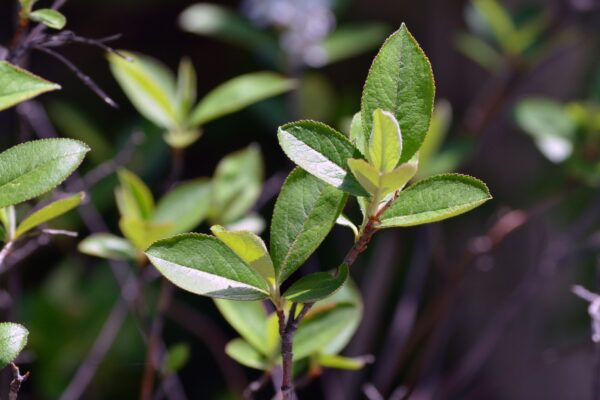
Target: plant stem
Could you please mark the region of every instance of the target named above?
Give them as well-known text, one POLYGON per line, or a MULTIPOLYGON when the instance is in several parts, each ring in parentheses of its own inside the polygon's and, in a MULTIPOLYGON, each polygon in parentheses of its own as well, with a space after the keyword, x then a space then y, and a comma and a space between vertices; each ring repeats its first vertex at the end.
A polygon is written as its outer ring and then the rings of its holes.
POLYGON ((19 368, 13 363, 10 364, 12 371, 13 375, 13 379, 10 384, 9 400, 17 400, 18 396, 18 393, 23 382, 29 378, 30 372, 24 373, 26 374, 21 375, 19 368))

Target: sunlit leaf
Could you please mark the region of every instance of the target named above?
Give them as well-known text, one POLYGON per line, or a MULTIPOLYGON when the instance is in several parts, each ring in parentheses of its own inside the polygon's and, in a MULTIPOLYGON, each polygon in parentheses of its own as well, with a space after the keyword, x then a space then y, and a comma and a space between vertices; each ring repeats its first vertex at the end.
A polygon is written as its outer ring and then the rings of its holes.
POLYGON ((154 211, 154 199, 150 190, 144 182, 135 174, 125 169, 118 170, 118 175, 120 186, 115 190, 115 194, 119 211, 122 217, 146 220, 150 218, 154 211))
POLYGON ((7 322, 2 322, 0 325, 0 369, 4 368, 7 365, 15 360, 27 343, 28 336, 29 332, 25 327, 19 324, 7 322))
POLYGON ((45 80, 25 70, 15 66, 5 61, 0 61, 0 111, 6 109, 24 101, 28 100, 46 92, 61 89, 59 85, 45 80))

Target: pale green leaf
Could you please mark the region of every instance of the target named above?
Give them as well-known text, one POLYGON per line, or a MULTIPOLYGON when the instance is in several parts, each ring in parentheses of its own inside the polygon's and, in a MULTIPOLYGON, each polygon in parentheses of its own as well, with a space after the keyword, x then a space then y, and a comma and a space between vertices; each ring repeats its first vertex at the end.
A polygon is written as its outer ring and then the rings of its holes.
POLYGON ((20 144, 0 153, 0 207, 17 204, 41 195, 56 187, 61 183, 79 166, 89 149, 84 143, 70 139, 43 139, 20 144))
POLYGON ((355 177, 367 191, 381 199, 386 195, 397 190, 402 189, 415 174, 417 170, 417 163, 410 162, 402 164, 391 171, 382 173, 363 160, 357 159, 349 159, 348 163, 355 177))
POLYGON ((475 62, 488 71, 495 72, 504 67, 505 64, 503 56, 495 49, 480 38, 474 35, 465 33, 461 33, 456 36, 454 42, 455 47, 468 58, 475 62))
POLYGON ((220 312, 230 325, 249 343, 256 349, 263 354, 268 354, 266 345, 268 332, 266 311, 264 307, 260 302, 238 301, 219 299, 213 300, 220 312))
POLYGON ((28 336, 29 332, 25 327, 19 324, 7 322, 2 322, 0 325, 0 369, 4 368, 7 365, 15 360, 27 343, 28 336))
POLYGON ((496 0, 472 0, 472 3, 476 11, 485 19, 497 42, 507 50, 512 50, 511 45, 511 37, 515 31, 515 27, 510 15, 500 2, 496 0))
POLYGON ((318 272, 307 275, 294 282, 290 288, 283 294, 283 298, 296 303, 313 303, 331 295, 341 288, 348 276, 348 265, 342 264, 334 276, 326 272, 318 272))
POLYGON ((295 81, 288 79, 281 75, 270 72, 257 72, 239 76, 224 83, 214 89, 201 99, 199 103, 192 112, 189 122, 191 126, 198 126, 203 125, 210 121, 238 111, 262 100, 287 92, 295 87, 295 81))
POLYGON ((269 292, 268 285, 260 275, 246 264, 223 243, 214 237, 198 234, 183 234, 154 243, 146 252, 150 260, 163 275, 177 286, 193 293, 218 298, 224 298, 234 300, 260 300, 266 298, 269 292))
POLYGON ((162 370, 167 374, 175 373, 182 369, 187 363, 189 361, 191 352, 190 347, 187 343, 178 343, 168 348, 164 359, 163 366, 162 370))
POLYGON ((269 368, 266 358, 262 355, 247 342, 237 337, 228 343, 225 349, 226 354, 228 355, 239 363, 247 367, 261 370, 265 370, 269 368))
POLYGON ((77 194, 55 201, 27 216, 20 224, 17 228, 15 234, 15 239, 32 229, 42 224, 58 217, 78 206, 84 198, 84 193, 82 192, 77 194))
POLYGON ((138 253, 135 247, 127 240, 109 233, 98 233, 87 237, 79 243, 78 250, 82 253, 102 258, 117 260, 134 260, 138 257, 138 253))
POLYGON ((245 231, 249 231, 257 234, 261 234, 264 230, 266 226, 266 223, 262 216, 256 213, 251 213, 234 222, 226 225, 225 226, 228 230, 237 231, 241 230, 245 231))
POLYGON ((435 87, 430 62, 404 24, 386 40, 372 64, 363 90, 362 105, 363 134, 369 138, 373 124, 373 113, 377 108, 390 112, 395 116, 401 128, 403 143, 403 149, 400 161, 405 163, 417 152, 427 133, 433 107, 435 87))
POLYGON ((311 174, 339 189, 355 195, 367 195, 350 172, 347 163, 348 158, 360 158, 361 154, 346 137, 332 128, 324 124, 312 121, 298 121, 281 126, 278 131, 279 142, 286 155, 299 166, 311 174))
POLYGON ((119 169, 118 175, 120 186, 115 190, 115 194, 119 211, 122 217, 129 218, 133 218, 147 220, 151 217, 154 211, 154 199, 150 190, 144 182, 135 174, 125 169, 119 169))
POLYGON ((350 158, 352 159, 348 159, 348 165, 352 173, 357 180, 366 191, 372 195, 378 192, 380 182, 380 174, 378 170, 373 166, 366 161, 362 159, 354 159, 350 158))
POLYGON ((138 250, 143 251, 149 247, 153 243, 158 240, 163 239, 169 236, 173 229, 173 225, 169 223, 157 223, 135 218, 128 218, 127 217, 119 219, 119 226, 123 234, 138 250))
POLYGON ((452 118, 452 109, 450 103, 446 100, 439 100, 436 103, 427 135, 418 153, 419 166, 421 167, 427 163, 439 150, 449 130, 452 118))
POLYGON ((0 111, 6 109, 24 101, 28 100, 46 92, 60 89, 61 87, 56 84, 43 79, 25 70, 11 64, 5 61, 0 61, 0 111))
POLYGON ((197 82, 196 72, 190 58, 185 57, 180 60, 177 78, 177 96, 179 107, 180 118, 183 120, 191 109, 196 100, 197 94, 196 90, 197 82))
POLYGON ((414 177, 417 171, 417 162, 408 162, 401 165, 389 172, 382 175, 380 182, 380 189, 382 197, 397 190, 402 190, 407 183, 414 177))
POLYGON ((350 127, 350 140, 357 148, 361 152, 363 156, 366 156, 368 152, 368 141, 369 137, 364 134, 362 122, 362 117, 360 111, 353 116, 350 127))
POLYGON ((404 190, 389 208, 380 216, 381 228, 413 226, 443 220, 463 213, 473 209, 492 198, 487 187, 484 183, 470 176, 455 174, 446 174, 425 179, 404 190))
POLYGON ((388 172, 395 168, 399 161, 402 151, 402 137, 399 125, 395 118, 391 113, 378 109, 374 111, 373 120, 373 127, 369 141, 369 145, 368 158, 371 164, 381 172, 388 172))
POLYGON ((42 9, 38 9, 34 11, 29 14, 29 18, 33 21, 41 23, 47 26, 52 29, 59 30, 63 29, 66 24, 66 18, 63 14, 56 10, 47 8, 42 9))
POLYGON ((376 49, 379 44, 384 40, 389 31, 388 27, 382 24, 376 23, 356 25, 343 25, 336 28, 320 45, 326 53, 326 64, 330 64, 336 62, 376 49))
POLYGON ((171 235, 189 231, 197 227, 206 217, 209 211, 211 202, 211 183, 206 179, 197 179, 197 180, 186 182, 178 185, 164 196, 160 199, 152 216, 152 221, 158 223, 168 223, 172 225, 171 235))
POLYGON ((357 227, 347 216, 342 213, 337 217, 336 224, 350 228, 354 234, 355 238, 357 238, 359 234, 358 228, 357 227))
POLYGON ((331 230, 346 201, 347 196, 342 192, 330 186, 301 169, 297 168, 290 173, 285 182, 277 199, 273 213, 270 238, 270 251, 279 283, 284 281, 305 262, 308 257, 315 251, 331 230))
POLYGON ((320 353, 316 355, 315 360, 319 365, 324 367, 348 370, 359 370, 363 368, 368 361, 372 361, 370 357, 346 357, 338 355, 330 354, 324 354, 320 353))

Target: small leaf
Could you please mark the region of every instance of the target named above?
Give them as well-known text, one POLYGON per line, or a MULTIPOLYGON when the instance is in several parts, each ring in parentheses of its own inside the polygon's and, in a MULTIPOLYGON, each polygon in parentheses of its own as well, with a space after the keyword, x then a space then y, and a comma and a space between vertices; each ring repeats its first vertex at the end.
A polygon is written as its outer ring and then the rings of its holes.
POLYGON ((107 55, 113 75, 138 112, 158 126, 165 128, 177 127, 179 122, 176 107, 176 89, 175 78, 170 70, 157 60, 143 55, 120 51, 121 54, 125 55, 130 59, 126 59, 112 52, 107 55))
POLYGON ((78 206, 84 197, 84 193, 83 192, 55 201, 40 209, 34 212, 24 219, 17 228, 15 234, 15 239, 32 229, 42 224, 58 217, 78 206))
POLYGON ((262 216, 256 213, 251 213, 236 221, 225 226, 228 230, 237 231, 241 230, 248 231, 258 234, 262 233, 266 227, 266 223, 262 216))
POLYGON ((381 172, 388 172, 395 168, 399 161, 402 150, 402 137, 398 123, 395 118, 391 113, 378 109, 374 111, 373 120, 373 129, 369 141, 369 145, 368 158, 371 164, 381 172))
POLYGON ((492 198, 487 187, 484 183, 470 176, 455 174, 447 174, 432 177, 421 181, 402 191, 396 201, 380 216, 381 228, 413 226, 443 220, 463 213, 473 209, 492 198))
POLYGON ((215 304, 223 316, 232 327, 249 343, 262 354, 267 355, 267 318, 265 309, 260 302, 236 301, 220 299, 214 299, 215 304))
POLYGON ((260 370, 267 370, 269 367, 265 357, 262 355, 247 342, 237 337, 228 343, 225 349, 226 354, 244 366, 260 370))
POLYGON ((239 76, 228 81, 222 84, 210 92, 203 98, 192 112, 189 123, 194 127, 206 124, 208 122, 224 116, 238 111, 262 100, 287 92, 295 87, 295 82, 280 75, 269 72, 257 72, 239 76))
POLYGON ((190 346, 186 343, 177 343, 169 348, 165 357, 164 362, 163 369, 164 373, 168 374, 175 373, 179 371, 186 365, 190 358, 190 346))
POLYGON ((17 204, 41 195, 51 190, 60 184, 79 166, 89 149, 84 143, 70 139, 45 139, 27 142, 20 144, 0 153, 0 207, 17 204))
POLYGON ((381 199, 386 195, 397 190, 401 190, 415 174, 417 170, 416 163, 405 163, 401 165, 389 172, 380 172, 374 167, 363 160, 355 159, 349 159, 348 163, 354 175, 367 191, 381 199))
POLYGON ((288 300, 297 303, 313 303, 329 296, 339 290, 346 280, 348 275, 348 265, 342 264, 337 272, 337 275, 333 276, 329 273, 325 272, 319 272, 307 275, 298 280, 284 293, 283 297, 288 300))
POLYGON ((260 300, 266 298, 269 292, 269 288, 263 278, 245 263, 223 243, 216 238, 210 236, 198 234, 183 234, 154 243, 146 252, 150 260, 163 275, 177 286, 190 292, 211 297, 235 300, 260 300))
POLYGON ((199 179, 180 184, 168 192, 165 196, 160 199, 152 216, 152 221, 158 223, 167 223, 173 225, 170 234, 176 234, 189 231, 197 227, 206 217, 209 211, 211 202, 211 183, 206 179, 199 179))
POLYGON ((115 194, 119 211, 122 217, 129 218, 133 218, 147 220, 151 217, 154 211, 154 199, 150 190, 140 178, 132 172, 125 169, 119 169, 118 175, 120 186, 116 189, 115 194))
POLYGON ((340 369, 349 370, 359 370, 363 368, 369 361, 370 363, 372 357, 346 357, 338 355, 330 354, 324 354, 320 353, 315 357, 316 361, 319 365, 324 367, 340 369))
POLYGON ((472 4, 477 12, 484 18, 493 33, 496 40, 501 46, 507 50, 512 50, 511 42, 511 38, 515 31, 515 27, 510 15, 500 2, 496 0, 473 0, 472 4))
POLYGON ((504 57, 495 49, 493 47, 477 36, 471 34, 463 33, 457 35, 454 40, 455 47, 465 56, 478 64, 483 68, 491 72, 495 73, 505 65, 504 57))
POLYGON ((196 94, 197 79, 194 67, 190 59, 185 57, 180 60, 177 78, 177 95, 180 113, 180 118, 183 120, 187 115, 196 100, 197 92, 196 94))
POLYGON ((45 8, 43 9, 39 9, 34 11, 29 14, 29 19, 43 24, 47 26, 52 29, 59 30, 63 29, 66 24, 66 18, 63 14, 56 10, 52 9, 45 8))
POLYGON ((4 368, 7 365, 15 360, 27 343, 28 336, 29 332, 25 327, 19 324, 7 322, 0 323, 0 369, 4 368))
POLYGON ((284 281, 305 262, 308 257, 315 251, 331 230, 346 201, 347 197, 344 193, 328 185, 301 169, 297 168, 290 173, 285 182, 277 199, 273 213, 270 240, 270 251, 279 283, 284 281))
POLYGON ((427 58, 404 24, 386 40, 371 66, 364 88, 362 98, 362 115, 364 135, 369 138, 373 125, 373 112, 377 109, 391 112, 399 123, 402 132, 403 144, 403 149, 400 161, 405 162, 411 159, 422 143, 427 133, 433 107, 434 94, 435 90, 431 66, 427 58))
POLYGON ((376 194, 379 188, 380 174, 378 170, 373 166, 366 161, 361 159, 348 159, 348 165, 351 171, 354 176, 365 190, 372 195, 376 194))
POLYGON ((355 195, 367 195, 350 172, 346 162, 350 158, 361 158, 360 153, 347 138, 327 125, 312 121, 298 121, 281 126, 278 131, 279 142, 283 150, 289 158, 306 171, 339 189, 355 195))
POLYGON ((361 113, 359 112, 353 116, 351 123, 350 130, 350 139, 353 144, 359 149, 363 156, 366 156, 368 152, 368 137, 364 135, 363 131, 362 118, 361 113))
POLYGON ((419 166, 421 167, 427 164, 430 159, 436 154, 437 154, 448 133, 452 118, 452 109, 450 103, 446 100, 439 100, 436 103, 427 135, 423 144, 419 150, 419 166))
POLYGON ((342 213, 337 217, 336 224, 350 228, 353 232, 356 239, 357 238, 359 234, 358 228, 356 226, 347 216, 342 213))
POLYGON ((5 61, 0 61, 0 111, 11 107, 17 104, 35 97, 43 93, 62 88, 56 84, 43 79, 25 70, 11 64, 5 61))
POLYGON ((172 224, 166 223, 156 223, 135 218, 121 218, 119 222, 119 226, 123 234, 138 250, 143 251, 147 249, 150 245, 158 240, 168 237, 170 233, 173 229, 172 224))
POLYGON ((376 48, 386 36, 389 31, 388 27, 382 24, 376 23, 370 24, 338 26, 320 45, 326 53, 326 64, 330 64, 339 61, 361 54, 376 48))
POLYGON ((102 258, 117 260, 135 260, 138 256, 137 250, 135 248, 130 242, 120 237, 107 233, 100 233, 89 236, 80 242, 77 249, 82 253, 102 258))
POLYGON ((224 243, 237 255, 245 262, 253 268, 272 286, 275 282, 275 274, 274 267, 265 245, 262 239, 254 233, 247 231, 229 231, 221 226, 217 225, 211 227, 211 232, 224 243))

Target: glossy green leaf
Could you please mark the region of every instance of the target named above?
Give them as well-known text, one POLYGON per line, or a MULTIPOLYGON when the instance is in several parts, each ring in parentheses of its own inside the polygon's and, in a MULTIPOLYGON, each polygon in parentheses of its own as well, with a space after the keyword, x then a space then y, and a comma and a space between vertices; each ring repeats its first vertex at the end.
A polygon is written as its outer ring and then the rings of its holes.
POLYGON ((119 211, 122 217, 148 220, 152 215, 154 211, 154 199, 150 190, 144 182, 135 174, 125 169, 118 170, 118 175, 120 186, 115 190, 115 194, 119 211))
POLYGON ((46 92, 60 89, 60 86, 39 77, 25 70, 11 64, 5 61, 0 61, 0 111, 6 109, 24 101, 28 100, 46 92))
POLYGON ((66 18, 63 14, 56 10, 47 8, 39 9, 34 11, 29 14, 29 19, 43 24, 47 26, 52 29, 59 30, 63 29, 66 24, 66 18))
POLYGON ((157 223, 135 218, 121 218, 119 221, 119 226, 123 234, 138 250, 143 251, 149 247, 153 243, 158 240, 163 239, 169 236, 173 229, 171 223, 157 223))
POLYGON ((27 343, 28 336, 29 332, 25 327, 19 324, 7 322, 0 323, 0 369, 4 368, 7 365, 15 360, 27 343))
POLYGON ((128 52, 120 52, 130 59, 125 59, 117 54, 109 53, 108 58, 113 75, 138 112, 158 126, 165 128, 177 127, 179 121, 176 106, 176 86, 175 79, 171 71, 161 63, 153 58, 128 52))
POLYGON ((324 272, 319 272, 307 275, 294 282, 290 288, 283 294, 284 299, 297 303, 313 303, 331 295, 341 288, 348 276, 348 267, 344 264, 342 264, 334 277, 330 273, 324 272))
POLYGON ((254 233, 247 231, 229 231, 219 225, 211 226, 211 232, 224 243, 237 255, 246 263, 259 273, 270 285, 274 285, 275 281, 275 274, 274 267, 265 245, 262 239, 254 233))
POLYGON ((263 168, 260 148, 256 145, 252 144, 245 149, 231 154, 222 159, 216 169, 212 185, 213 190, 212 207, 210 216, 213 223, 227 224, 236 221, 250 210, 260 195, 263 178, 263 168))
POLYGON ((349 370, 358 370, 362 369, 370 358, 366 357, 346 357, 338 355, 328 354, 323 354, 319 353, 315 358, 315 360, 319 365, 324 367, 340 369, 349 370))
POLYGON ((447 174, 432 177, 421 181, 402 191, 397 199, 381 216, 381 228, 413 226, 443 220, 463 213, 473 209, 492 198, 487 187, 484 183, 470 176, 455 174, 447 174))
POLYGON ((17 204, 41 195, 56 187, 61 183, 79 166, 89 149, 84 143, 70 139, 43 139, 20 144, 0 153, 0 207, 17 204))
POLYGON ((286 78, 278 74, 267 72, 257 72, 239 76, 224 83, 214 89, 201 99, 199 103, 192 112, 189 123, 193 126, 198 126, 203 125, 210 121, 238 111, 262 100, 287 92, 295 87, 295 81, 286 78))
POLYGON ((368 158, 371 164, 381 172, 387 172, 393 170, 399 162, 402 151, 402 137, 398 123, 392 114, 382 110, 378 109, 374 111, 373 120, 373 127, 369 141, 368 152, 368 158))
POLYGON ((226 354, 228 355, 239 363, 247 367, 265 371, 269 366, 265 357, 262 355, 247 342, 237 337, 228 343, 225 349, 226 354))
POLYGON ((152 221, 158 223, 167 223, 172 225, 171 235, 185 232, 195 229, 208 215, 211 203, 211 183, 206 179, 197 179, 197 180, 186 182, 178 185, 164 196, 160 199, 152 216, 152 221))
POLYGON ((326 53, 326 64, 330 64, 336 62, 376 49, 380 43, 384 40, 389 30, 384 24, 372 23, 371 24, 355 25, 343 25, 336 28, 320 45, 326 53))
POLYGON ((267 318, 265 308, 260 302, 238 301, 215 299, 215 304, 223 316, 232 327, 249 343, 256 349, 263 354, 267 354, 266 348, 267 340, 267 318))
POLYGON ((278 131, 279 142, 286 155, 299 166, 311 174, 339 189, 355 195, 367 195, 361 187, 350 172, 347 163, 348 158, 361 158, 360 153, 345 136, 324 124, 312 121, 298 121, 281 126, 278 131))
POLYGON ((42 224, 58 217, 78 206, 84 197, 84 193, 83 192, 55 201, 27 216, 20 224, 17 228, 15 234, 15 238, 19 237, 30 230, 42 224))
POLYGON ((377 108, 390 112, 395 116, 401 128, 403 143, 403 150, 400 161, 405 163, 417 152, 427 133, 433 107, 435 87, 430 62, 404 24, 388 38, 374 60, 370 70, 363 90, 362 103, 363 134, 369 138, 373 125, 373 113, 377 108))
POLYGON ((175 373, 182 369, 187 363, 189 361, 191 352, 190 347, 187 343, 178 343, 168 348, 165 358, 163 366, 163 371, 167 374, 175 373))
POLYGON ((134 260, 138 257, 138 253, 135 247, 127 240, 109 233, 98 233, 87 237, 79 243, 78 250, 82 253, 102 258, 117 260, 134 260))
POLYGON ((331 230, 346 201, 346 194, 330 186, 301 169, 297 168, 290 173, 285 182, 277 199, 273 213, 270 238, 270 251, 278 278, 279 284, 284 281, 305 262, 308 257, 315 251, 331 230))
POLYGON ((178 287, 196 294, 217 298, 224 298, 234 300, 260 300, 266 298, 269 292, 268 286, 262 277, 244 262, 223 243, 214 237, 200 234, 183 234, 154 243, 146 252, 150 260, 163 275, 178 287))

